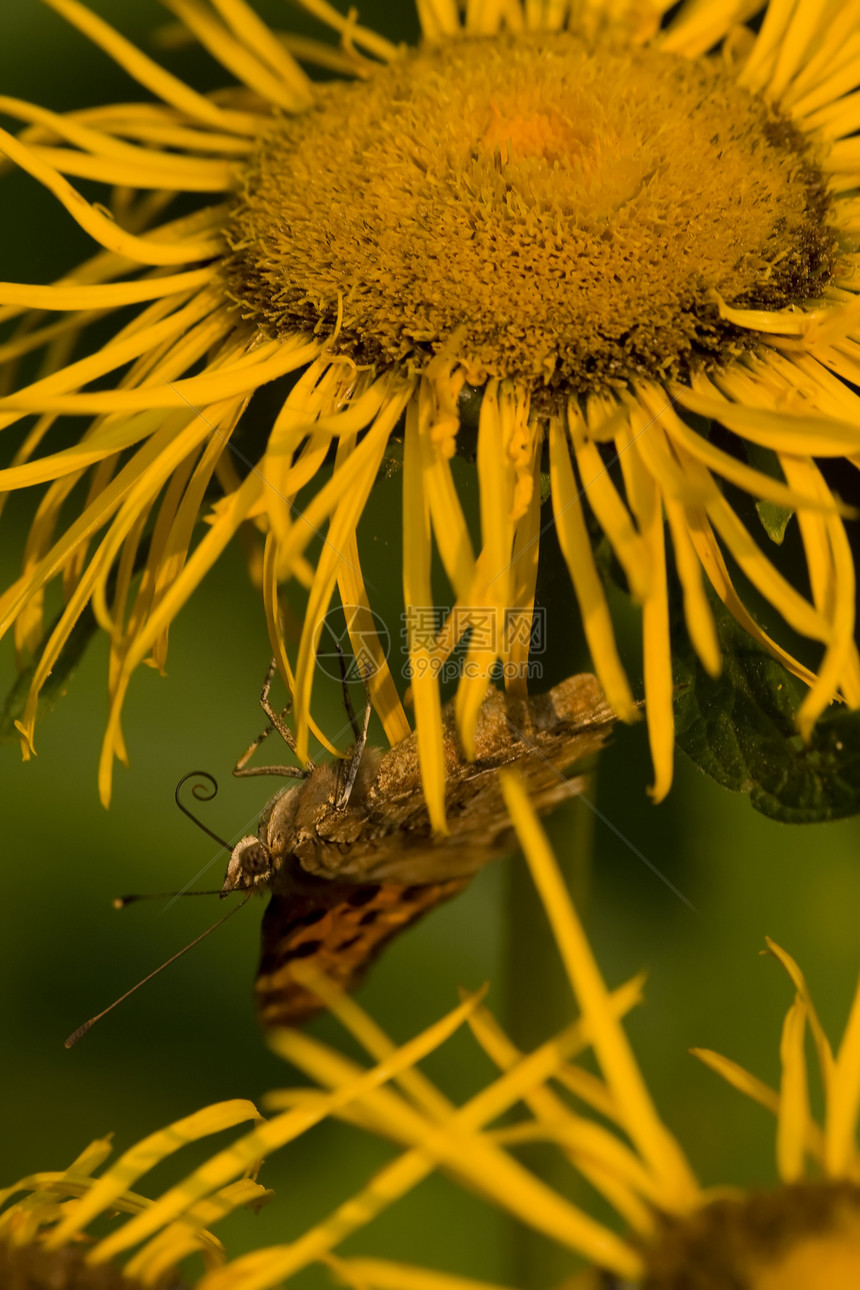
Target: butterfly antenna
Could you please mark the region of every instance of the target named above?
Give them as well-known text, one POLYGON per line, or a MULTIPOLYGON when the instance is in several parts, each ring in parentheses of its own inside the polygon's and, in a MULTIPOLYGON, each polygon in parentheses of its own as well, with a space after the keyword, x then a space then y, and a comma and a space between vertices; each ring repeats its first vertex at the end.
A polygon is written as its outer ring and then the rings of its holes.
POLYGON ((230 854, 233 848, 200 820, 180 799, 180 790, 187 780, 197 777, 208 782, 204 784, 198 783, 192 786, 191 791, 192 796, 198 801, 211 801, 216 795, 218 791, 218 783, 212 775, 204 771, 192 771, 184 775, 176 785, 175 794, 175 801, 180 810, 185 814, 203 831, 230 854))
POLYGON ((247 903, 252 893, 249 892, 240 904, 235 906, 225 915, 220 918, 207 929, 132 987, 101 1012, 88 1020, 75 1030, 64 1042, 64 1048, 70 1049, 101 1019, 166 968, 191 949, 225 922, 247 903))
POLYGON ((138 901, 149 899, 163 899, 192 896, 212 896, 221 894, 221 889, 201 890, 190 890, 174 891, 155 893, 136 893, 115 897, 112 901, 112 907, 118 910, 138 901))

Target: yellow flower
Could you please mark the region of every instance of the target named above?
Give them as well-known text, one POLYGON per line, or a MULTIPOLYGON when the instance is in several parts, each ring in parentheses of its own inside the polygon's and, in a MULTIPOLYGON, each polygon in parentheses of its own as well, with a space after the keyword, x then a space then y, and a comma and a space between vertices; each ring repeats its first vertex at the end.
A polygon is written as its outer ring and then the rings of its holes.
MULTIPOLYGON (((311 1045, 322 1083, 337 1084, 337 1088, 298 1088, 270 1095, 269 1102, 278 1112, 265 1120, 252 1103, 239 1099, 211 1105, 141 1140, 95 1177, 112 1150, 110 1137, 94 1142, 64 1171, 35 1173, 0 1192, 0 1282, 4 1286, 74 1287, 78 1290, 121 1290, 122 1286, 174 1285, 177 1266, 192 1252, 202 1255, 204 1274, 193 1283, 206 1288, 249 1284, 247 1266, 269 1267, 273 1260, 265 1249, 228 1263, 222 1243, 206 1229, 239 1206, 259 1207, 273 1195, 252 1178, 261 1162, 330 1116, 348 1115, 351 1104, 374 1099, 389 1080, 409 1084, 418 1077, 412 1068, 461 1028, 481 1000, 476 994, 398 1048, 388 1043, 383 1057, 368 1069, 352 1069, 337 1051, 315 1041, 311 1045), (152 1200, 132 1190, 141 1177, 189 1144, 249 1121, 254 1126, 152 1200), (102 1217, 128 1213, 127 1221, 112 1224, 106 1236, 92 1230, 102 1217)), ((365 1204, 362 1199, 345 1201, 331 1219, 307 1230, 293 1242, 287 1261, 280 1250, 278 1284, 327 1256, 333 1245, 371 1220, 384 1202, 365 1204)), ((276 1052, 301 1052, 302 1036, 274 1030, 271 1043, 276 1052)), ((330 1157, 321 1159, 314 1181, 337 1185, 340 1175, 330 1157)), ((366 1031, 374 1032, 372 1022, 354 1006, 366 1031)))
POLYGON ((855 458, 860 447, 856 284, 858 207, 856 7, 845 0, 702 0, 675 8, 661 0, 415 0, 424 40, 417 50, 396 46, 323 0, 298 2, 341 36, 341 48, 269 30, 245 0, 164 0, 179 21, 241 84, 206 96, 177 79, 77 0, 43 0, 104 50, 156 100, 58 114, 6 96, 0 110, 25 124, 18 137, 0 131, 5 156, 52 192, 100 249, 53 285, 0 284, 0 319, 23 318, 0 349, 12 373, 0 402, 0 428, 36 416, 0 486, 5 491, 45 484, 18 580, 0 598, 0 632, 14 624, 19 655, 38 657, 20 730, 31 748, 38 696, 87 604, 110 637, 110 713, 99 776, 106 801, 114 756, 125 757, 119 713, 136 665, 165 663, 168 624, 240 529, 261 534, 260 578, 273 647, 294 692, 300 758, 306 754, 317 633, 336 589, 373 666, 369 687, 391 743, 409 727, 372 621, 355 530, 391 440, 403 431, 403 593, 410 615, 432 609, 431 554, 439 553, 456 611, 436 636, 409 622, 409 659, 425 789, 434 826, 444 828, 439 666, 468 630, 467 660, 456 703, 466 752, 492 669, 501 658, 511 685, 523 687, 530 632, 507 629, 533 612, 541 529, 542 476, 548 475, 554 521, 596 668, 612 705, 625 720, 636 714, 592 548, 582 493, 642 608, 645 690, 658 800, 671 785, 673 730, 665 517, 691 637, 704 668, 716 675, 721 658, 704 579, 753 637, 811 685, 798 719, 804 736, 835 693, 860 705, 860 667, 854 642, 854 568, 842 518, 852 512, 833 494, 815 458, 855 458), (809 599, 780 572, 729 504, 723 482, 796 516, 812 589, 809 599), (731 580, 734 565, 788 625, 822 647, 817 677, 791 658, 754 620, 731 580), (230 440, 254 391, 293 373, 260 461, 230 455, 230 440), (309 588, 294 680, 284 651, 277 587, 291 577, 309 588), (456 487, 451 456, 475 447, 480 495, 480 542, 475 545, 456 487), (89 321, 123 308, 114 337, 86 353, 89 321), (57 417, 94 417, 72 447, 53 439, 57 417), (164 222, 171 200, 189 192, 219 199, 164 222), (45 627, 45 595, 61 579, 67 605, 54 626, 45 627), (41 374, 13 389, 16 364, 42 348, 41 374), (111 185, 109 209, 82 196, 74 178, 111 185), (86 480, 86 498, 75 520, 62 515, 73 488, 86 480), (340 78, 314 83, 299 64, 315 63, 340 78), (729 446, 708 437, 708 419, 733 432, 729 446), (194 546, 195 520, 206 511, 207 531, 194 546))
POLYGON ((110 1137, 94 1141, 63 1171, 35 1173, 0 1192, 0 1280, 4 1286, 109 1287, 160 1285, 190 1253, 198 1252, 209 1269, 225 1262, 224 1246, 207 1228, 240 1206, 260 1206, 272 1195, 252 1179, 240 1159, 233 1171, 233 1180, 224 1185, 204 1184, 193 1197, 189 1186, 205 1173, 202 1168, 177 1189, 181 1199, 170 1215, 149 1223, 146 1241, 121 1266, 115 1259, 116 1249, 132 1245, 122 1237, 141 1217, 145 1223, 156 1212, 157 1203, 132 1190, 141 1176, 185 1146, 248 1121, 262 1118, 250 1102, 235 1100, 207 1107, 151 1135, 126 1151, 97 1177, 96 1173, 113 1151, 110 1137), (114 1225, 109 1236, 97 1238, 89 1230, 100 1217, 118 1214, 135 1216, 118 1227, 114 1225))
POLYGON ((777 1116, 777 1161, 782 1187, 759 1191, 700 1185, 679 1143, 659 1118, 623 1028, 622 1018, 641 998, 641 976, 610 992, 602 978, 551 851, 521 784, 510 774, 505 788, 508 805, 581 1013, 577 1020, 527 1054, 519 1051, 475 996, 464 1002, 466 1020, 500 1075, 459 1107, 413 1065, 394 1073, 391 1083, 358 1086, 375 1069, 390 1068, 398 1051, 358 1005, 309 971, 307 978, 377 1064, 369 1070, 299 1032, 279 1032, 276 1049, 332 1094, 309 1090, 271 1094, 272 1108, 311 1107, 345 1089, 352 1095, 334 1113, 405 1148, 366 1187, 316 1228, 313 1237, 255 1252, 207 1275, 205 1290, 267 1290, 295 1271, 310 1254, 328 1261, 345 1283, 360 1290, 506 1290, 489 1283, 379 1258, 335 1256, 334 1250, 356 1227, 392 1204, 435 1168, 592 1265, 570 1288, 595 1290, 605 1285, 599 1271, 651 1290, 825 1290, 856 1285, 860 1276, 860 1162, 856 1142, 860 1087, 860 992, 858 988, 841 1048, 834 1057, 814 1009, 803 976, 785 951, 767 942, 795 985, 796 996, 783 1027, 781 1087, 775 1091, 728 1060, 701 1049, 693 1052, 777 1116), (516 1148, 534 1142, 552 1144, 615 1212, 628 1233, 619 1233, 535 1174, 516 1158, 516 1148), (809 1022, 827 1101, 823 1127, 815 1123, 809 1108, 803 1036, 809 1022), (589 1047, 596 1058, 600 1074, 573 1060, 589 1047))

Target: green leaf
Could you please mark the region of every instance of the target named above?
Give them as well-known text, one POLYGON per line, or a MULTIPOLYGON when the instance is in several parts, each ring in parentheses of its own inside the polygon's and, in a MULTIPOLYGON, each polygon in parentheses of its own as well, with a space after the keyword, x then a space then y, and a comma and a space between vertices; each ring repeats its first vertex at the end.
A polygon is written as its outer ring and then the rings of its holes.
POLYGON ((707 676, 678 631, 675 680, 683 687, 676 697, 676 736, 679 746, 706 773, 727 789, 748 794, 753 808, 768 816, 786 823, 811 823, 838 819, 860 812, 860 713, 836 705, 817 723, 809 743, 804 746, 796 731, 795 718, 807 688, 747 635, 722 606, 717 604, 715 614, 723 658, 723 673, 715 680, 707 676))
POLYGON ((759 518, 769 538, 777 545, 781 545, 784 539, 787 526, 793 514, 792 510, 769 501, 757 501, 756 508, 759 518))
MULTIPOLYGON (((756 511, 768 537, 777 545, 781 545, 784 539, 787 526, 794 513, 793 509, 785 507, 773 502, 760 500, 756 502, 756 511)), ((782 483, 785 479, 777 455, 773 450, 748 442, 745 446, 748 459, 751 465, 764 474, 782 483)))

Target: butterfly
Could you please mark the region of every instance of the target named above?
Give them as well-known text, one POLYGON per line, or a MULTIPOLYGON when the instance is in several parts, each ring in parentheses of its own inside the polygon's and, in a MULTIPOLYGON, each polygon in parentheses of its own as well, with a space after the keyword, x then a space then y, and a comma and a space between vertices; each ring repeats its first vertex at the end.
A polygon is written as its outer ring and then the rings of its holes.
POLYGON ((270 725, 235 766, 236 775, 281 774, 302 782, 281 788, 264 807, 255 836, 242 837, 232 852, 221 894, 250 890, 270 895, 261 930, 261 956, 255 987, 257 1010, 264 1027, 300 1024, 324 1006, 316 993, 294 976, 293 965, 300 960, 322 971, 337 987, 351 992, 385 944, 435 906, 462 891, 485 864, 512 848, 513 834, 502 798, 499 771, 516 766, 537 812, 544 813, 583 789, 584 780, 564 778, 566 772, 603 746, 616 719, 592 674, 574 675, 543 695, 519 699, 491 687, 477 715, 474 761, 466 761, 458 736, 453 701, 442 708, 448 834, 434 835, 422 790, 416 737, 414 733, 387 751, 367 745, 370 703, 360 729, 344 692, 356 742, 343 760, 322 765, 249 767, 245 764, 264 737, 275 729, 295 752, 293 733, 268 701, 273 664, 260 699, 270 725))

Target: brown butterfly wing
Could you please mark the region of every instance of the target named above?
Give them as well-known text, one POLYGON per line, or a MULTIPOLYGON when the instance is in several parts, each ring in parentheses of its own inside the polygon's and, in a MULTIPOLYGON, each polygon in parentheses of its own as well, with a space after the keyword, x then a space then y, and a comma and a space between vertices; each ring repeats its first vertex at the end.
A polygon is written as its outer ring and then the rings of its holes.
POLYGON ((316 810, 312 828, 300 823, 302 808, 297 812, 293 854, 286 856, 263 922, 261 963, 255 989, 263 1025, 295 1025, 321 1009, 318 997, 293 977, 292 967, 298 959, 308 961, 344 990, 352 990, 386 942, 430 909, 462 890, 478 869, 510 848, 513 838, 501 790, 499 769, 513 765, 524 782, 535 810, 543 814, 584 788, 585 779, 568 780, 564 773, 596 752, 605 743, 615 719, 594 676, 571 677, 546 695, 515 701, 492 689, 479 712, 474 762, 466 762, 460 747, 453 702, 443 709, 448 835, 433 835, 422 791, 415 735, 384 754, 368 749, 348 808, 316 810))
POLYGON ((295 890, 290 894, 272 896, 262 922, 262 953, 255 989, 258 1011, 263 1026, 300 1025, 323 1007, 318 995, 295 978, 292 966, 300 960, 311 964, 344 991, 353 991, 385 943, 432 908, 460 892, 468 883, 468 878, 415 886, 395 883, 358 884, 324 880, 309 881, 294 861, 295 890))
POLYGON ((433 835, 421 786, 416 737, 412 735, 381 758, 373 784, 346 812, 328 817, 317 825, 317 844, 301 851, 301 863, 311 872, 359 882, 397 881, 415 884, 472 876, 480 867, 512 848, 513 836, 503 798, 498 770, 515 767, 538 814, 545 814, 586 787, 584 778, 567 779, 567 771, 588 761, 604 745, 616 721, 594 676, 587 674, 570 678, 545 695, 513 702, 499 691, 491 690, 480 712, 476 733, 476 759, 469 763, 462 756, 452 702, 443 709, 448 835, 433 835))

